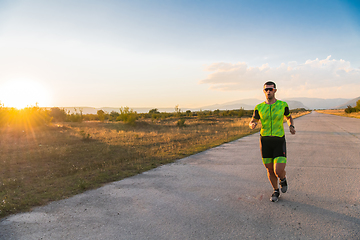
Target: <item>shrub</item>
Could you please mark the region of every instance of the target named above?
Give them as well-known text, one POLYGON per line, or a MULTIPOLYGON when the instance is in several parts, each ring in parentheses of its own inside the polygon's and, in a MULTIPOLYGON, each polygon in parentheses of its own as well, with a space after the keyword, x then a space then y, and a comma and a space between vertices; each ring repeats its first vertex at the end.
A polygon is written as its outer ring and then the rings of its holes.
POLYGON ((112 111, 109 115, 109 120, 111 121, 115 121, 120 114, 118 112, 114 111, 112 111))
POLYGON ((238 113, 238 117, 240 118, 244 116, 245 114, 245 110, 242 108, 241 107, 238 113))
POLYGON ((33 107, 28 107, 19 110, 14 108, 5 108, 0 105, 0 126, 14 126, 20 129, 31 129, 32 127, 43 126, 48 125, 52 120, 52 118, 47 110, 40 108, 37 105, 33 107))
MULTIPOLYGON (((97 114, 86 114, 82 115, 82 117, 83 121, 94 121, 99 120, 99 119, 97 114)), ((105 116, 107 116, 106 114, 105 116)))
POLYGON ((154 113, 150 115, 152 116, 151 117, 152 121, 153 121, 160 118, 160 114, 154 113))
POLYGON ((133 109, 129 109, 129 107, 121 107, 120 109, 120 113, 116 120, 121 121, 122 121, 131 125, 134 125, 136 120, 137 120, 138 116, 137 117, 137 112, 132 110, 133 109))
POLYGON ((345 108, 345 113, 349 113, 356 112, 356 108, 354 108, 349 105, 348 105, 346 109, 345 108))
POLYGON ((177 126, 180 127, 185 127, 186 126, 185 123, 185 119, 179 119, 177 123, 177 126))
POLYGON ((66 121, 69 122, 82 122, 83 120, 82 115, 81 115, 78 113, 74 113, 72 114, 67 116, 67 117, 66 121))
POLYGON ((198 113, 197 111, 197 118, 199 119, 203 119, 207 116, 206 115, 201 109, 198 113))
POLYGON ((50 109, 50 114, 49 114, 53 119, 53 121, 60 122, 64 122, 66 120, 67 116, 67 114, 65 110, 63 109, 61 109, 57 107, 53 108, 50 109))
POLYGON ((180 110, 179 105, 176 105, 175 108, 176 115, 179 117, 181 117, 181 108, 180 110))
POLYGON ((105 112, 102 110, 98 110, 97 113, 99 119, 102 123, 105 119, 105 112))
POLYGON ((349 104, 345 110, 345 113, 359 112, 360 110, 360 101, 359 99, 356 103, 356 105, 357 106, 353 107, 350 105, 349 104))
MULTIPOLYGON (((80 122, 80 124, 83 120, 83 118, 82 109, 80 108, 78 109, 74 108, 75 112, 76 113, 69 114, 68 113, 66 121, 69 122, 80 122)), ((70 111, 68 112, 70 113, 70 111)))
POLYGON ((156 108, 149 110, 149 114, 160 114, 160 113, 157 108, 156 108))

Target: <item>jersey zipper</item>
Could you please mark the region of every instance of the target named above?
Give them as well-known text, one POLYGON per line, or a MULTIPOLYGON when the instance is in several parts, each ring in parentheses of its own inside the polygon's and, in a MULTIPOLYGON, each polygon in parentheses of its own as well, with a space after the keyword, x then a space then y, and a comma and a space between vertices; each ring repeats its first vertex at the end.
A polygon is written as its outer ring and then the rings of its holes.
POLYGON ((272 128, 273 130, 273 122, 272 111, 272 107, 271 106, 273 105, 270 105, 270 116, 271 122, 270 120, 271 124, 271 136, 273 136, 273 132, 272 134, 273 131, 272 128))

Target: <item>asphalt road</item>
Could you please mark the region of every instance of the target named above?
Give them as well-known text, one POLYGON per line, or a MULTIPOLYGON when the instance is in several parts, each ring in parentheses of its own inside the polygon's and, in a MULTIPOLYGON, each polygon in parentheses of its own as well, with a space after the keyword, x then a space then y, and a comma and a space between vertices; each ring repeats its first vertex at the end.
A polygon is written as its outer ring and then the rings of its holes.
POLYGON ((288 192, 281 195, 279 202, 273 203, 269 200, 272 190, 262 163, 259 148, 259 135, 255 134, 186 158, 130 178, 125 179, 65 200, 53 202, 46 206, 33 209, 32 212, 13 215, 0 221, 0 239, 169 239, 360 239, 360 119, 356 119, 313 113, 295 120, 297 135, 286 132, 288 154, 287 175, 289 186, 288 192))

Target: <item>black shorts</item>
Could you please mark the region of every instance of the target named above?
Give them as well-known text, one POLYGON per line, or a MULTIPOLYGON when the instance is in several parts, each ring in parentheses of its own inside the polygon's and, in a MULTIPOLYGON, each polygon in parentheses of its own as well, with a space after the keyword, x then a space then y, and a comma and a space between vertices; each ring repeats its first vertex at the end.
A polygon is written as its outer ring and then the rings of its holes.
POLYGON ((260 139, 260 146, 261 154, 263 159, 271 159, 280 158, 278 157, 286 158, 286 145, 285 136, 283 137, 261 136, 260 139))

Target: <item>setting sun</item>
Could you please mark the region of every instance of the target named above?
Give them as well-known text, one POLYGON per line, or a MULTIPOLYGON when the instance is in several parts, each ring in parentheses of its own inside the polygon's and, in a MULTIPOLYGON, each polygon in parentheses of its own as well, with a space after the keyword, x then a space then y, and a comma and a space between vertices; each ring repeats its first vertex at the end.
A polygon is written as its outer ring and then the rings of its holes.
POLYGON ((0 102, 6 107, 12 107, 20 109, 30 106, 34 106, 37 104, 40 106, 45 106, 49 104, 49 95, 47 90, 40 84, 31 80, 23 79, 19 79, 10 81, 0 86, 0 102))

